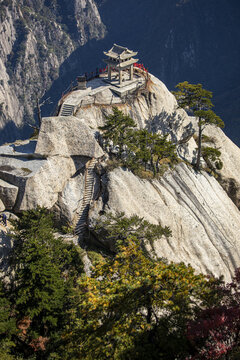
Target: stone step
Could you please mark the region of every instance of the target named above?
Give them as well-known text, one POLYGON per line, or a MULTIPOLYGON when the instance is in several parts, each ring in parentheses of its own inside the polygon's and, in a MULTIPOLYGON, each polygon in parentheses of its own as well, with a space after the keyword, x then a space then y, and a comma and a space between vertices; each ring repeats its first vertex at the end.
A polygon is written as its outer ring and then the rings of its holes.
POLYGON ((77 224, 75 228, 75 234, 79 236, 83 235, 86 229, 87 225, 88 214, 89 212, 91 200, 93 195, 94 177, 94 171, 97 160, 93 159, 89 161, 86 171, 85 183, 83 200, 79 211, 77 211, 78 216, 78 220, 77 224))
POLYGON ((71 116, 73 114, 74 110, 74 106, 69 104, 66 104, 64 103, 61 108, 59 115, 60 116, 71 116))

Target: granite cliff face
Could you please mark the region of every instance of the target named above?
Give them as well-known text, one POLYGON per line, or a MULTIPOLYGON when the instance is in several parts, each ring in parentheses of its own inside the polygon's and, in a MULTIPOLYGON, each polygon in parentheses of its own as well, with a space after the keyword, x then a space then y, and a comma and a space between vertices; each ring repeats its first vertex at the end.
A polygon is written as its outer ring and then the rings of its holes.
POLYGON ((183 163, 176 167, 174 171, 166 173, 161 180, 153 180, 149 181, 140 179, 128 171, 117 169, 111 172, 105 180, 106 184, 106 189, 93 208, 90 217, 93 223, 98 220, 99 212, 105 210, 113 212, 124 211, 127 216, 136 214, 152 223, 166 225, 172 230, 172 235, 169 239, 161 238, 154 243, 153 252, 159 257, 164 257, 171 261, 177 262, 181 261, 192 264, 194 268, 201 272, 217 275, 224 274, 228 280, 240 263, 239 241, 240 229, 239 224, 240 216, 239 211, 218 183, 215 178, 204 172, 198 173, 183 163))
POLYGON ((78 46, 82 46, 90 39, 98 39, 104 36, 105 28, 101 21, 97 8, 93 0, 47 1, 39 0, 35 1, 29 0, 2 0, 0 4, 0 108, 0 142, 11 141, 22 133, 30 133, 31 128, 25 124, 34 122, 33 112, 37 102, 49 88, 53 81, 58 78, 61 65, 78 46), (24 129, 18 128, 25 125, 24 129))
MULTIPOLYGON (((208 126, 205 133, 211 140, 211 145, 220 148, 224 167, 218 174, 221 186, 215 177, 203 170, 196 172, 191 165, 196 155, 196 144, 194 137, 196 130, 195 119, 190 117, 182 110, 177 109, 176 100, 161 81, 151 75, 147 81, 143 73, 138 71, 135 75, 135 82, 129 91, 120 96, 117 89, 99 78, 88 81, 86 90, 75 90, 60 100, 60 107, 70 103, 74 110, 74 115, 43 118, 39 138, 0 147, 0 191, 1 207, 16 213, 39 206, 45 206, 53 211, 60 224, 76 224, 76 219, 87 213, 86 221, 92 226, 106 212, 124 211, 128 216, 136 214, 154 223, 160 222, 173 230, 171 239, 162 238, 156 241, 151 251, 160 257, 165 257, 170 260, 190 263, 199 271, 218 275, 223 274, 228 281, 236 268, 240 265, 239 241, 240 237, 240 216, 238 208, 239 202, 239 162, 240 150, 224 134, 221 130, 208 126), (148 128, 155 132, 168 133, 177 146, 178 155, 182 161, 172 170, 167 171, 160 179, 145 180, 135 176, 132 172, 119 168, 109 171, 107 165, 108 156, 99 145, 101 137, 97 128, 104 123, 105 116, 111 112, 113 104, 134 119, 140 128, 148 128), (235 198, 230 190, 232 181, 235 185, 235 198)), ((207 167, 202 158, 203 169, 207 167)))

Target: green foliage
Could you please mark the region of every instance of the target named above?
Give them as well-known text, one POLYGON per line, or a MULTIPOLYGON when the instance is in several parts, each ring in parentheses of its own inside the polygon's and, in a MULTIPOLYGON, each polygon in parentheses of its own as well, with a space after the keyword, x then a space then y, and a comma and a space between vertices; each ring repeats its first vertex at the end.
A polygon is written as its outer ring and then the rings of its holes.
POLYGON ((214 106, 213 105, 211 101, 212 96, 212 92, 209 91, 202 88, 202 84, 190 84, 186 81, 176 85, 177 90, 179 91, 174 91, 172 92, 175 96, 178 102, 179 107, 186 109, 195 113, 195 111, 202 110, 206 110, 210 109, 214 106))
POLYGON ((6 291, 4 291, 4 288, 2 282, 0 282, 0 358, 3 360, 8 360, 15 359, 10 355, 11 351, 14 347, 14 343, 12 340, 12 336, 17 333, 17 331, 16 322, 11 313, 11 305, 9 300, 6 296, 6 291))
POLYGON ((69 224, 65 225, 63 225, 61 229, 64 234, 72 234, 72 236, 75 232, 75 231, 74 227, 69 224))
POLYGON ((114 215, 111 213, 107 213, 104 219, 100 218, 97 223, 94 229, 99 238, 105 241, 108 241, 112 243, 116 243, 117 247, 118 248, 127 243, 128 236, 134 236, 140 241, 148 240, 151 244, 155 240, 161 238, 162 236, 171 237, 171 232, 170 228, 166 226, 162 227, 160 223, 157 225, 152 224, 136 215, 127 218, 123 212, 121 212, 114 215))
POLYGON ((200 167, 200 160, 202 148, 202 133, 206 125, 214 125, 221 128, 224 127, 224 123, 221 118, 214 113, 211 109, 213 105, 211 101, 212 96, 212 92, 207 90, 203 89, 201 84, 190 84, 186 81, 178 84, 176 87, 178 91, 173 92, 177 100, 179 107, 183 108, 187 111, 194 115, 198 120, 198 139, 197 160, 195 165, 198 170, 200 167))
POLYGON ((109 258, 102 260, 94 266, 91 278, 84 276, 80 279, 74 296, 75 304, 75 310, 72 314, 72 323, 64 338, 66 342, 63 347, 66 353, 64 359, 139 359, 182 359, 187 352, 188 344, 185 334, 186 322, 194 316, 196 308, 205 303, 207 297, 212 294, 209 281, 202 275, 195 275, 192 268, 183 264, 167 264, 160 261, 156 262, 146 257, 139 242, 133 235, 127 238, 127 244, 121 245, 115 258, 109 258))
POLYGON ((88 257, 93 265, 94 265, 103 259, 103 257, 99 252, 91 250, 92 251, 87 251, 87 253, 88 257))
POLYGON ((161 174, 160 163, 162 159, 167 159, 170 165, 177 163, 176 146, 169 140, 167 140, 168 135, 154 134, 145 129, 137 130, 132 128, 136 126, 136 125, 132 119, 124 114, 114 106, 113 110, 113 114, 108 116, 107 119, 106 124, 99 129, 103 131, 103 138, 105 142, 105 149, 110 150, 110 154, 115 153, 119 161, 133 171, 134 173, 139 175, 142 172, 143 168, 145 172, 149 170, 153 172, 154 176, 158 173, 161 174))
POLYGON ((199 110, 194 112, 194 115, 198 117, 199 121, 198 122, 199 127, 201 125, 211 124, 221 128, 225 127, 224 126, 224 124, 221 118, 215 114, 212 110, 199 110))
POLYGON ((164 135, 156 134, 151 133, 145 129, 141 130, 134 131, 134 139, 133 144, 135 145, 134 152, 135 150, 134 162, 137 163, 139 162, 145 165, 144 166, 146 171, 149 161, 150 163, 150 167, 154 174, 159 171, 159 162, 163 159, 168 158, 170 163, 177 162, 176 147, 171 141, 167 140, 168 135, 164 135))
POLYGON ((71 289, 77 277, 83 271, 83 266, 78 249, 73 245, 63 243, 61 239, 55 237, 53 233, 54 230, 50 214, 44 208, 39 208, 25 212, 19 220, 14 222, 15 228, 15 236, 14 245, 10 257, 10 266, 12 274, 10 295, 11 301, 14 305, 15 316, 21 330, 21 334, 18 338, 20 341, 17 348, 20 353, 25 346, 28 353, 32 351, 44 350, 49 341, 51 346, 50 337, 56 337, 59 330, 64 326, 66 319, 66 311, 69 307, 69 299, 68 297, 71 293, 71 289))
MULTIPOLYGON (((94 230, 101 238, 117 242, 117 251, 115 255, 103 256, 92 251, 87 252, 93 263, 92 276, 88 278, 83 272, 80 250, 75 246, 63 243, 61 239, 55 239, 51 216, 48 211, 40 208, 23 213, 19 221, 14 221, 15 235, 10 265, 11 269, 10 284, 5 288, 0 282, 0 359, 9 360, 25 359, 37 360, 118 359, 155 360, 190 359, 192 355, 197 353, 199 345, 198 330, 199 319, 205 333, 212 338, 212 334, 204 318, 210 314, 216 314, 215 324, 218 328, 218 312, 214 310, 223 305, 225 313, 229 315, 229 303, 235 310, 239 300, 238 288, 234 286, 239 279, 239 271, 231 288, 224 288, 222 281, 195 274, 193 268, 189 266, 151 259, 144 247, 145 239, 150 242, 163 236, 170 237, 171 233, 169 228, 151 224, 136 216, 126 218, 122 212, 115 215, 109 214, 99 222, 94 230)), ((237 359, 239 347, 234 345, 232 352, 237 359)), ((238 331, 238 321, 235 321, 234 325, 238 331)), ((232 321, 228 322, 231 328, 232 321)))
POLYGON ((221 154, 221 153, 218 149, 210 147, 203 147, 202 150, 202 155, 204 159, 210 168, 213 170, 218 169, 216 170, 221 170, 223 166, 223 164, 220 158, 221 154), (214 163, 214 167, 213 165, 214 163))
POLYGON ((212 137, 210 137, 206 135, 202 134, 202 143, 215 143, 215 139, 212 137))
POLYGON ((122 111, 120 111, 117 107, 113 107, 113 114, 106 117, 106 124, 98 129, 103 130, 103 138, 105 141, 105 146, 119 146, 118 157, 121 158, 124 148, 126 146, 130 143, 131 136, 132 138, 132 133, 131 129, 135 127, 136 125, 133 119, 131 119, 128 115, 124 115, 122 111), (112 143, 112 145, 109 144, 112 143))

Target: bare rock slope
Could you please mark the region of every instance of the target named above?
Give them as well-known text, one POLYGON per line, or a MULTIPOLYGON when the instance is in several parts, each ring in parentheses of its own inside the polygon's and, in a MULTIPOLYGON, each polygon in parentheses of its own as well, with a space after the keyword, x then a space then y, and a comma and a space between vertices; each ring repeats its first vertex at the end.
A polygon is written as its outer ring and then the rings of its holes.
POLYGON ((172 261, 189 263, 199 271, 216 275, 224 274, 228 281, 233 273, 235 268, 240 265, 239 239, 240 235, 240 213, 236 207, 214 177, 209 175, 205 172, 197 173, 190 167, 181 162, 173 171, 168 172, 159 180, 144 180, 134 176, 131 172, 120 169, 116 169, 109 174, 106 188, 108 200, 106 205, 103 200, 106 196, 106 192, 96 203, 91 213, 91 218, 93 222, 97 221, 99 212, 104 209, 113 213, 124 211, 128 217, 135 214, 155 224, 159 222, 164 226, 169 226, 172 231, 172 235, 169 239, 161 238, 154 243, 154 250, 158 257, 164 257, 172 261))

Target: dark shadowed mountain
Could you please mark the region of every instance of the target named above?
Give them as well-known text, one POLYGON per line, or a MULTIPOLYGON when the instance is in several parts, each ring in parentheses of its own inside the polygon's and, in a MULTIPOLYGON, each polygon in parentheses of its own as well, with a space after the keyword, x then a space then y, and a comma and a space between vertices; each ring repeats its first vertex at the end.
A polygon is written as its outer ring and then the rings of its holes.
MULTIPOLYGON (((152 73, 158 77, 172 90, 178 82, 186 80, 195 83, 202 83, 204 87, 214 92, 215 111, 224 119, 226 125, 225 132, 234 142, 240 145, 240 101, 239 97, 240 83, 240 67, 239 63, 240 55, 240 2, 235 0, 122 0, 95 0, 102 22, 107 30, 103 36, 103 27, 98 24, 98 30, 92 31, 94 36, 86 37, 84 44, 76 45, 72 52, 59 65, 59 77, 52 81, 47 95, 56 103, 62 92, 76 76, 82 73, 91 71, 102 65, 103 51, 111 47, 114 42, 138 51, 140 60, 152 73), (97 31, 101 31, 101 36, 97 36, 97 31)), ((72 10, 68 7, 67 28, 71 39, 77 39, 76 34, 82 31, 80 27, 76 25, 71 27, 69 19, 72 10)), ((44 116, 52 111, 52 105, 44 107, 43 112, 44 116)), ((89 13, 85 10, 81 12, 82 19, 89 13)), ((89 14, 86 22, 92 21, 89 14)), ((45 2, 45 6, 49 6, 49 2, 45 2)), ((63 11, 61 7, 61 15, 63 11)))

